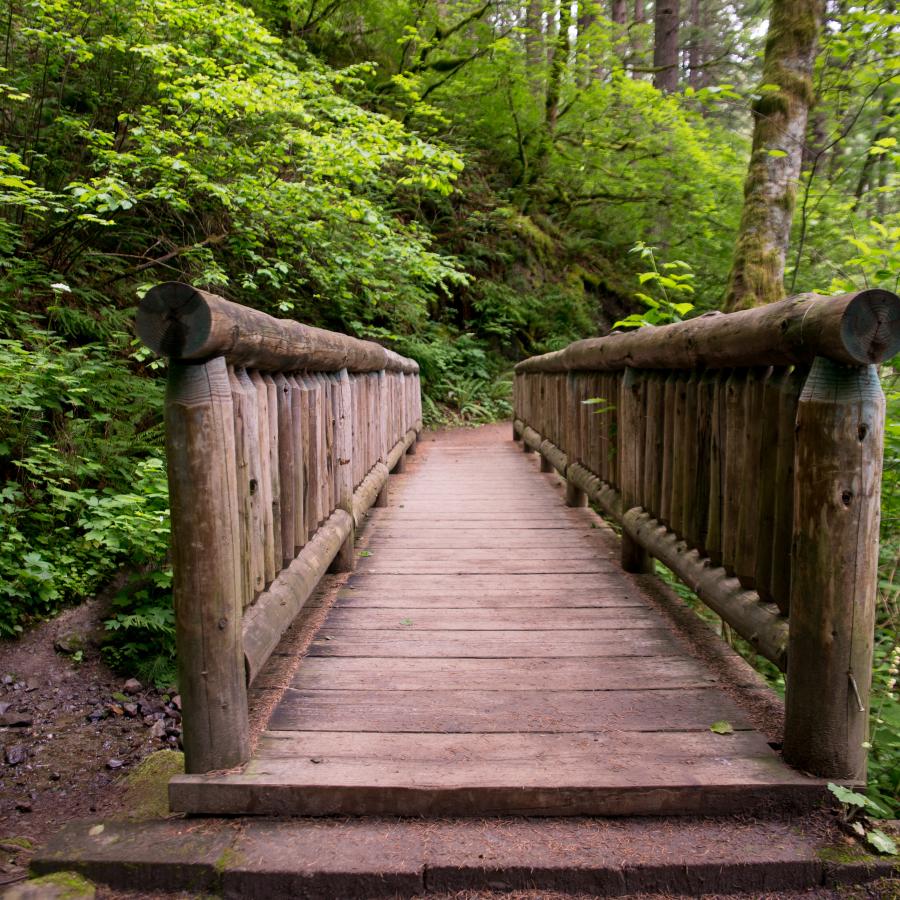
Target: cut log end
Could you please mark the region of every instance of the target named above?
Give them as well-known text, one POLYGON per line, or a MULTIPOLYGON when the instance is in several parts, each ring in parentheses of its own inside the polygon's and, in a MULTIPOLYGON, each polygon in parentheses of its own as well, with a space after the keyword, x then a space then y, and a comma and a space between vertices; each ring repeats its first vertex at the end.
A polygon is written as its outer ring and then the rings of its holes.
POLYGON ((203 346, 210 333, 212 321, 210 310, 202 293, 189 285, 178 282, 167 282, 151 289, 145 296, 139 306, 136 319, 137 334, 146 345, 157 354, 175 359, 187 359, 194 358, 198 349, 203 346))
POLYGON ((900 352, 900 297, 888 291, 877 289, 860 291, 848 304, 841 325, 841 335, 845 348, 860 364, 874 364, 891 358, 900 352))

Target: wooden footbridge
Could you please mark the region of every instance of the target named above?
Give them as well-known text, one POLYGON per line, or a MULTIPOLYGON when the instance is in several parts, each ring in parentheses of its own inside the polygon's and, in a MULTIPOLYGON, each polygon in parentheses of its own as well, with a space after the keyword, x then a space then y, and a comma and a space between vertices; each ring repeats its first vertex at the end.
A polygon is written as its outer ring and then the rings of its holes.
POLYGON ((580 815, 722 813, 765 801, 818 802, 825 778, 863 781, 874 611, 884 402, 874 365, 900 351, 900 299, 877 290, 832 299, 805 295, 760 309, 584 341, 519 364, 516 371, 514 436, 565 480, 565 490, 511 440, 429 440, 387 496, 422 431, 418 365, 377 345, 273 318, 181 284, 151 290, 138 311, 138 332, 152 349, 171 358, 166 410, 177 624, 187 774, 169 784, 174 811, 217 814, 580 815), (783 754, 776 751, 645 597, 633 574, 650 572, 655 557, 787 676, 783 754), (254 748, 248 735, 247 690, 327 569, 351 574, 254 748), (589 499, 622 534, 619 548, 586 505, 589 499), (355 549, 355 532, 367 519, 365 551, 355 549), (732 735, 710 731, 715 722, 728 722, 732 735))

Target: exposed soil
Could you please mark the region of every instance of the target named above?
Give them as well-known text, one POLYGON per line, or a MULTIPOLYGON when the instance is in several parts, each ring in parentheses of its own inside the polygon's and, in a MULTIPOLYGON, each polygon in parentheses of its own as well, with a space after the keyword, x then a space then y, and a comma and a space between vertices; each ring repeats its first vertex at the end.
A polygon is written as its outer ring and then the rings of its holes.
POLYGON ((109 814, 120 802, 113 785, 142 758, 157 749, 177 747, 180 733, 178 699, 131 683, 111 671, 100 659, 98 640, 106 606, 105 597, 97 598, 36 627, 16 642, 0 642, 0 778, 0 886, 24 879, 31 848, 39 845, 65 821, 109 814), (55 650, 57 642, 82 649, 79 656, 55 650))

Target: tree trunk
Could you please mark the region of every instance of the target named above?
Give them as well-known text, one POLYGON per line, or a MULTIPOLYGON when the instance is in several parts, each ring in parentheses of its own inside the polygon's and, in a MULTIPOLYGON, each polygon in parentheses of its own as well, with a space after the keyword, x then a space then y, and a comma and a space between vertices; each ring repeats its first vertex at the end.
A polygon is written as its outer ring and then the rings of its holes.
POLYGON ((567 64, 569 51, 569 28, 571 16, 570 7, 566 2, 560 5, 558 29, 549 71, 545 104, 545 132, 549 150, 549 144, 555 131, 559 110, 559 105, 563 76, 567 64))
MULTIPOLYGON (((642 59, 644 51, 644 46, 642 28, 646 21, 645 0, 635 0, 634 7, 633 23, 635 27, 630 28, 631 44, 631 65, 639 68, 642 64, 642 59)), ((632 77, 637 80, 642 80, 642 74, 637 70, 632 72, 632 77)))
POLYGON ((540 68, 542 61, 543 42, 542 23, 542 0, 528 0, 526 11, 526 32, 525 36, 526 56, 529 69, 533 71, 540 68))
POLYGON ((627 22, 627 0, 612 0, 611 5, 611 21, 620 25, 625 25, 627 22))
POLYGON ((679 0, 657 0, 655 15, 655 31, 653 65, 655 70, 654 77, 654 85, 663 92, 673 92, 677 90, 679 73, 678 52, 679 0))
POLYGON ((783 276, 795 202, 796 185, 799 178, 809 109, 813 99, 812 70, 823 13, 821 0, 774 0, 765 52, 762 81, 766 85, 777 85, 779 89, 765 92, 753 105, 754 129, 751 156, 744 187, 744 206, 724 306, 729 311, 773 302, 784 296, 783 276))
POLYGON ((700 8, 700 0, 691 0, 690 11, 690 31, 688 51, 688 75, 689 85, 696 89, 700 87, 703 58, 702 53, 702 32, 700 8))

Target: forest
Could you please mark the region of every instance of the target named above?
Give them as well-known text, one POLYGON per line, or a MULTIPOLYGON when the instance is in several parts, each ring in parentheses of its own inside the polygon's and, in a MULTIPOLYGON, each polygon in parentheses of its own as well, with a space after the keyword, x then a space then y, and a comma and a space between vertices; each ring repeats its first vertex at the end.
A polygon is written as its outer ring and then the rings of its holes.
MULTIPOLYGON (((519 359, 613 329, 659 324, 717 309, 734 310, 807 291, 833 295, 872 286, 896 291, 900 280, 900 204, 896 193, 900 112, 900 16, 893 2, 827 0, 382 0, 2 0, 0 85, 0 636, 8 640, 126 573, 109 611, 104 657, 113 666, 165 686, 174 676, 174 626, 168 566, 168 510, 162 420, 164 364, 142 349, 132 327, 136 302, 159 281, 182 280, 270 313, 381 342, 421 364, 426 425, 485 423, 510 417, 511 366, 519 359)), ((877 639, 871 727, 870 795, 885 814, 900 815, 900 721, 898 617, 900 613, 900 397, 892 364, 880 373, 888 400, 877 639)))

